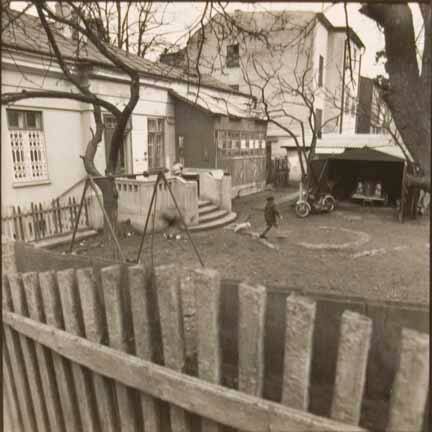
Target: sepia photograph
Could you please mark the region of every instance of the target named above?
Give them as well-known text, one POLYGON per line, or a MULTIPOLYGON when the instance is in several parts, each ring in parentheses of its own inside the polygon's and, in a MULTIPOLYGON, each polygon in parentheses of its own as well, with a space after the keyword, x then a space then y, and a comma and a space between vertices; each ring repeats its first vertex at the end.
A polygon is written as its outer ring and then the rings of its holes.
POLYGON ((430 247, 432 8, 430 1, 293 2, 1 0, 1 224, 2 246, 2 431, 12 432, 430 432, 430 247))

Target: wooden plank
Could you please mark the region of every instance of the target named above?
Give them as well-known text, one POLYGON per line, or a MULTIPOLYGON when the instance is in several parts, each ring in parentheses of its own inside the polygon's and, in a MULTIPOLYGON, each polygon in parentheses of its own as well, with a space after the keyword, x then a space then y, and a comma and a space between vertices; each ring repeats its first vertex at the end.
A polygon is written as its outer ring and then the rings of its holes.
POLYGON ((86 227, 90 227, 89 219, 88 208, 88 199, 84 199, 84 224, 86 227))
POLYGON ((59 233, 59 229, 56 211, 56 207, 55 200, 52 200, 51 205, 52 211, 52 215, 54 226, 55 234, 57 234, 59 233))
MULTIPOLYGON (((65 330, 74 335, 84 337, 84 328, 82 320, 74 268, 61 271, 57 272, 58 290, 59 288, 62 309, 64 318, 65 330)), ((74 379, 84 431, 99 431, 99 423, 96 409, 95 408, 95 398, 88 371, 76 364, 72 364, 72 372, 74 379)))
POLYGON ((38 222, 37 218, 36 213, 37 208, 35 208, 35 205, 32 201, 31 203, 31 214, 33 229, 35 240, 40 240, 41 238, 39 230, 38 222))
POLYGON ((430 371, 429 354, 429 335, 425 334, 409 329, 402 329, 402 333, 400 355, 400 362, 391 393, 390 412, 389 421, 387 431, 404 431, 421 432, 422 428, 426 401, 429 388, 429 375, 430 371))
POLYGON ((19 231, 18 218, 17 213, 14 206, 12 206, 12 214, 14 227, 15 237, 13 237, 17 240, 22 240, 20 230, 19 231))
POLYGON ((56 200, 57 208, 57 215, 59 227, 59 232, 62 233, 63 231, 62 214, 60 208, 60 203, 59 199, 56 200))
MULTIPOLYGON (((83 430, 73 377, 70 362, 63 358, 55 352, 51 352, 53 365, 59 392, 60 401, 67 432, 74 432, 83 430)), ((44 320, 50 326, 59 329, 64 329, 64 323, 60 300, 60 296, 54 271, 39 273, 39 279, 42 301, 45 313, 44 320)))
MULTIPOLYGON (((151 324, 149 313, 148 295, 151 287, 151 275, 144 270, 142 266, 134 266, 128 268, 128 284, 130 297, 135 346, 135 355, 144 360, 152 361, 154 353, 154 342, 152 339, 151 324)), ((145 393, 141 393, 140 397, 144 428, 145 432, 156 432, 160 431, 159 413, 156 400, 145 393)))
POLYGON ((263 385, 264 381, 264 341, 265 331, 266 293, 266 287, 259 285, 255 286, 245 283, 240 283, 238 288, 239 294, 239 316, 238 323, 239 353, 239 390, 246 393, 256 396, 262 396, 263 385))
POLYGON ((68 230, 73 230, 74 224, 74 217, 73 204, 71 198, 72 197, 68 197, 68 205, 69 213, 68 230))
POLYGON ((4 332, 3 333, 2 357, 3 365, 3 382, 4 396, 8 397, 8 401, 10 420, 11 426, 10 431, 24 432, 22 416, 20 411, 18 395, 17 394, 16 384, 13 378, 12 368, 11 366, 9 354, 5 341, 4 332))
MULTIPOLYGON (((41 379, 43 394, 47 410, 48 418, 51 430, 60 432, 65 430, 64 421, 61 408, 59 401, 59 394, 53 368, 52 359, 49 353, 44 347, 39 344, 35 344, 36 357, 39 368, 41 379)), ((24 288, 24 295, 28 308, 28 312, 27 316, 36 321, 44 322, 44 313, 42 303, 38 277, 37 273, 31 272, 22 275, 22 279, 24 288)))
MULTIPOLYGON (((126 326, 126 316, 129 314, 125 307, 122 295, 121 278, 121 267, 117 265, 101 269, 101 275, 104 297, 109 339, 109 346, 117 350, 125 352, 130 352, 128 341, 129 337, 126 326)), ((117 398, 121 428, 122 432, 131 431, 137 431, 141 422, 140 416, 136 406, 137 398, 136 392, 119 383, 115 383, 115 389, 117 398)))
MULTIPOLYGON (((34 408, 37 427, 40 432, 49 430, 49 426, 47 410, 41 390, 42 386, 41 378, 34 345, 32 341, 20 335, 19 339, 29 382, 29 388, 34 408)), ((22 277, 21 274, 9 274, 8 277, 12 299, 13 311, 23 316, 28 316, 28 311, 24 293, 22 277)))
POLYGON ((177 372, 165 367, 87 340, 7 311, 3 313, 3 321, 9 327, 46 346, 74 362, 118 381, 123 384, 137 389, 155 397, 176 405, 181 408, 226 425, 250 432, 260 432, 270 430, 278 431, 303 432, 365 432, 363 428, 353 425, 346 424, 298 410, 239 392, 235 390, 206 382, 200 379, 177 372))
POLYGON ((309 394, 311 363, 312 356, 313 334, 316 310, 316 303, 307 298, 294 295, 289 295, 286 301, 286 319, 283 380, 282 395, 282 404, 301 410, 307 411, 309 402, 309 394))
POLYGON ((336 376, 331 411, 331 416, 333 419, 356 425, 359 423, 361 408, 366 377, 366 370, 372 330, 372 322, 368 317, 349 311, 345 311, 342 315, 341 322, 337 364, 336 369, 336 376))
MULTIPOLYGON (((183 322, 180 299, 179 284, 179 269, 172 264, 167 266, 160 266, 155 269, 154 280, 158 300, 159 312, 162 336, 164 361, 165 366, 176 371, 183 371, 185 366, 185 352, 183 334, 183 322)), ((172 405, 170 408, 170 416, 172 432, 181 432, 190 430, 190 423, 185 411, 177 406, 172 405)))
MULTIPOLYGON (((219 384, 221 379, 221 357, 220 334, 220 308, 221 286, 220 276, 218 272, 214 270, 205 268, 193 271, 193 279, 195 287, 196 307, 196 316, 198 343, 198 376, 204 380, 215 384, 219 384)), ((220 425, 210 420, 202 418, 202 431, 217 431, 221 430, 220 425)))
MULTIPOLYGON (((15 386, 22 419, 25 432, 29 432, 38 431, 35 416, 33 404, 29 390, 29 384, 22 351, 19 340, 19 335, 14 332, 7 326, 3 326, 5 344, 5 348, 8 354, 10 361, 10 366, 15 386)), ((2 295, 3 313, 13 310, 10 287, 8 279, 3 274, 2 279, 2 295)))
MULTIPOLYGON (((103 321, 104 315, 104 311, 102 302, 98 295, 95 277, 91 268, 77 270, 77 277, 84 321, 85 333, 87 339, 96 343, 101 343, 106 342, 106 327, 103 321)), ((99 415, 101 422, 102 430, 108 432, 112 431, 114 432, 120 429, 116 416, 115 403, 113 395, 113 383, 106 378, 98 374, 93 373, 92 376, 98 404, 99 415)))
POLYGON ((24 230, 22 216, 20 206, 17 206, 17 210, 18 222, 21 238, 21 240, 25 241, 29 241, 33 239, 31 238, 26 238, 24 230))

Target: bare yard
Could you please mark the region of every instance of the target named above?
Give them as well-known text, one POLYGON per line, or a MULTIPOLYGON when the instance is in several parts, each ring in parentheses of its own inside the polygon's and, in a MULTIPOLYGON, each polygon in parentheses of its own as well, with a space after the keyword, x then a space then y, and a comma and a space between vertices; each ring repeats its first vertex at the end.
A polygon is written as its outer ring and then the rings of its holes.
MULTIPOLYGON (((342 204, 333 214, 312 215, 305 219, 298 219, 289 204, 280 204, 280 208, 283 218, 279 231, 270 231, 267 238, 279 249, 270 249, 252 237, 224 228, 191 234, 206 266, 220 270, 224 278, 243 279, 274 286, 298 288, 327 292, 340 293, 384 300, 403 300, 411 302, 429 303, 429 218, 425 217, 401 224, 393 218, 393 209, 342 204)), ((185 232, 180 240, 165 240, 161 233, 155 233, 153 249, 155 265, 174 263, 186 266, 200 266, 185 232)), ((263 207, 269 192, 262 192, 255 195, 237 199, 233 203, 234 210, 238 213, 238 223, 248 218, 254 232, 264 228, 263 207)), ((77 248, 77 253, 109 257, 106 251, 99 244, 100 238, 95 237, 77 248)), ((131 259, 136 258, 141 236, 137 234, 120 240, 126 256, 131 259)), ((150 262, 151 241, 149 237, 145 240, 143 258, 150 262)), ((287 191, 272 193, 278 201, 287 191)))

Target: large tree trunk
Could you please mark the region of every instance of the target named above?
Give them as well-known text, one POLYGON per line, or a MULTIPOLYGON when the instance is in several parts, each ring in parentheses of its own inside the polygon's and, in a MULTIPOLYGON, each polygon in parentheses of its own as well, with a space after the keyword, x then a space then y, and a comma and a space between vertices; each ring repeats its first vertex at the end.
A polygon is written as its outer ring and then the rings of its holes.
MULTIPOLYGON (((94 181, 99 188, 102 194, 103 207, 105 212, 104 219, 104 242, 112 252, 111 258, 115 259, 120 259, 119 254, 110 228, 105 216, 106 215, 116 236, 118 232, 118 192, 115 183, 115 178, 109 176, 102 178, 103 176, 97 169, 94 163, 94 159, 98 145, 102 139, 103 127, 101 111, 101 107, 94 105, 94 115, 96 127, 95 134, 92 130, 92 137, 87 146, 85 154, 83 157, 84 166, 87 173, 91 176, 96 177, 94 181)), ((100 209, 101 213, 104 210, 100 209)))
POLYGON ((389 107, 396 125, 404 143, 415 160, 421 166, 423 173, 422 177, 407 176, 407 181, 411 184, 430 191, 430 148, 431 82, 431 6, 424 4, 421 8, 424 21, 425 43, 421 74, 417 61, 417 50, 412 15, 408 4, 389 4, 369 3, 362 6, 361 12, 378 23, 383 28, 385 37, 385 48, 387 60, 386 67, 389 77, 389 88, 384 92, 383 97, 389 107))

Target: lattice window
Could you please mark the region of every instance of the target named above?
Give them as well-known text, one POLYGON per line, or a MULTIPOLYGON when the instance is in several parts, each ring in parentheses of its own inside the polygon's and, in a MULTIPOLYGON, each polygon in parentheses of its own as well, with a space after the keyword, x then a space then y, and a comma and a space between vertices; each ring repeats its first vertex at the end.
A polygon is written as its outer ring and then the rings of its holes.
POLYGON ((12 155, 14 178, 14 182, 30 182, 44 180, 48 180, 48 171, 45 142, 42 126, 42 117, 40 112, 33 111, 7 110, 9 137, 12 155))

